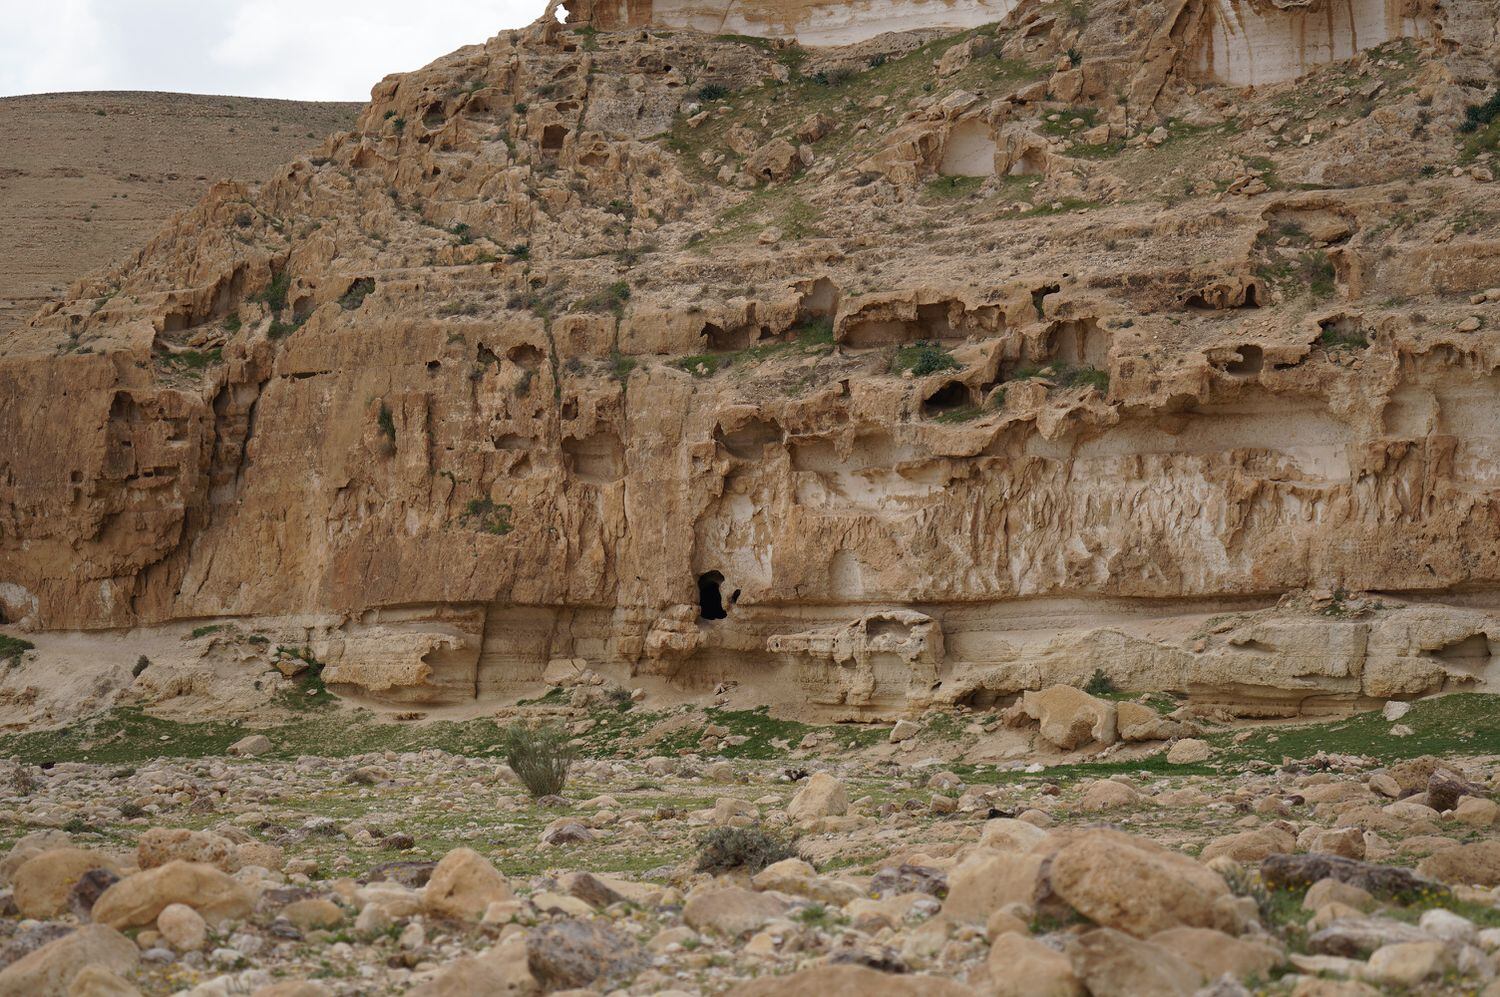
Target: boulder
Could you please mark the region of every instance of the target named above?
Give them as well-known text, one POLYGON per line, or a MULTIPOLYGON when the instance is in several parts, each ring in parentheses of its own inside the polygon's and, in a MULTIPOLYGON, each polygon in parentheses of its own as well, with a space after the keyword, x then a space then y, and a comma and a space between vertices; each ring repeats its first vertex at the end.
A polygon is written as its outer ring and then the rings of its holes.
POLYGON ((695 891, 688 897, 683 910, 684 923, 696 930, 715 933, 731 937, 738 937, 757 930, 770 921, 786 914, 790 906, 788 902, 772 894, 755 892, 737 887, 709 886, 695 891))
POLYGON ((1092 829, 1079 834, 1056 851, 1046 872, 1047 886, 1055 897, 1096 924, 1144 938, 1174 927, 1217 927, 1223 917, 1215 903, 1230 893, 1222 877, 1187 856, 1110 829, 1092 829))
POLYGON ((157 916, 156 927, 163 940, 178 952, 198 951, 202 948, 207 938, 207 924, 201 915, 191 907, 180 903, 166 905, 157 916))
POLYGON ((1056 685, 1040 691, 1024 693, 1021 704, 1022 711, 1040 724, 1040 735, 1043 740, 1063 750, 1071 750, 1091 742, 1107 745, 1117 740, 1117 717, 1115 704, 1094 697, 1072 686, 1056 685))
POLYGON ((120 868, 115 861, 99 852, 75 847, 67 847, 47 850, 33 855, 16 869, 11 880, 14 892, 14 903, 23 917, 42 919, 54 917, 68 910, 68 899, 73 888, 84 875, 92 870, 101 869, 117 874, 120 868))
MULTIPOLYGON (((67 992, 68 997, 141 997, 141 992, 119 974, 100 965, 91 965, 83 968, 70 982, 67 992)), ((259 991, 252 997, 263 997, 259 991)))
POLYGON ((848 810, 848 799, 843 784, 833 776, 820 772, 811 776, 805 784, 792 798, 787 808, 788 817, 796 822, 802 823, 825 817, 843 815, 848 810))
POLYGON ((1361 887, 1329 878, 1320 880, 1307 889, 1303 902, 1304 909, 1315 911, 1330 903, 1339 903, 1358 910, 1367 910, 1374 906, 1374 897, 1367 891, 1361 887))
POLYGON ((1183 738, 1174 743, 1167 753, 1167 761, 1171 764, 1198 764, 1206 761, 1212 756, 1212 747, 1204 740, 1193 738, 1183 738))
POLYGON ((72 839, 68 833, 58 830, 45 830, 27 834, 16 841, 4 858, 0 860, 0 884, 10 883, 15 873, 28 859, 48 850, 72 846, 72 839))
POLYGON ((992 944, 987 963, 990 985, 985 992, 993 997, 1084 997, 1083 984, 1074 972, 1071 960, 1064 954, 1022 934, 1012 932, 1000 934, 992 944))
POLYGON ((1416 941, 1384 945, 1371 954, 1366 970, 1367 976, 1377 982, 1396 987, 1410 988, 1441 976, 1452 966, 1453 957, 1448 945, 1441 941, 1416 941))
POLYGON ((1195 968, 1207 979, 1217 979, 1227 974, 1237 979, 1253 976, 1268 978, 1270 971, 1285 961, 1285 953, 1277 946, 1268 941, 1234 937, 1212 929, 1182 927, 1156 933, 1149 941, 1171 952, 1195 968))
POLYGON ((1422 860, 1418 865, 1418 872, 1447 883, 1487 887, 1500 886, 1500 841, 1486 840, 1442 849, 1422 860))
POLYGON ((1025 852, 1030 850, 1049 836, 1046 831, 1026 821, 1010 818, 995 818, 987 821, 981 832, 980 843, 982 847, 1005 851, 1025 852))
POLYGON ((1216 838, 1210 841, 1204 848, 1199 859, 1205 863, 1222 856, 1238 862, 1257 862, 1273 854, 1291 852, 1296 846, 1296 840, 1292 833, 1280 827, 1269 825, 1262 827, 1216 838))
POLYGON ((1069 943, 1068 952, 1076 973, 1083 981, 1091 997, 1137 997, 1148 994, 1153 997, 1190 996, 1206 981, 1200 970, 1163 947, 1108 928, 1100 928, 1085 933, 1069 943))
POLYGON ((173 861, 179 861, 210 864, 226 872, 234 872, 238 867, 234 861, 236 843, 212 831, 175 828, 152 828, 142 834, 137 843, 137 863, 141 869, 155 868, 173 861))
POLYGON ((259 734, 254 734, 243 738, 228 747, 227 752, 231 755, 243 757, 252 757, 265 754, 273 750, 273 744, 267 736, 259 734))
POLYGON ((1087 812, 1094 812, 1139 804, 1142 798, 1140 793, 1128 784, 1108 779, 1094 781, 1086 787, 1079 802, 1080 809, 1087 812))
POLYGON ((92 916, 95 921, 119 929, 145 926, 155 921, 163 909, 174 903, 181 903, 193 908, 211 923, 245 916, 253 909, 255 899, 250 889, 218 869, 205 864, 174 861, 157 868, 143 871, 123 879, 106 890, 94 906, 92 916))
POLYGON ((1029 907, 1035 905, 1038 891, 1038 879, 1043 866, 1043 856, 1029 853, 1004 852, 980 849, 962 861, 948 876, 949 892, 943 907, 944 915, 953 920, 984 925, 993 912, 1010 903, 1020 903, 1029 907))
POLYGON ((912 974, 897 975, 855 965, 827 965, 806 969, 784 976, 773 976, 745 983, 729 991, 730 997, 875 997, 975 997, 974 989, 954 981, 935 977, 912 974))
POLYGON ((117 930, 102 924, 86 925, 31 952, 0 971, 0 997, 43 997, 67 993, 71 983, 87 967, 96 967, 123 976, 133 971, 140 959, 137 946, 117 930))
POLYGON ((1164 717, 1154 709, 1142 704, 1125 701, 1116 704, 1118 734, 1121 740, 1133 742, 1167 740, 1182 733, 1182 724, 1164 717))
POLYGON ((435 868, 423 891, 423 908, 431 915, 462 920, 479 920, 491 902, 512 900, 513 894, 505 877, 487 860, 472 849, 461 847, 449 851, 435 868))
POLYGON ((526 940, 524 934, 513 934, 482 954, 456 959, 430 979, 408 991, 409 997, 472 997, 476 995, 531 994, 541 990, 530 971, 526 940))
POLYGON ((1269 856, 1260 863, 1260 877, 1268 886, 1295 889, 1308 887, 1320 880, 1331 879, 1357 886, 1379 899, 1398 899, 1424 892, 1441 894, 1446 891, 1430 880, 1414 874, 1410 870, 1355 860, 1338 856, 1321 854, 1279 854, 1269 856))
POLYGON ((603 923, 573 919, 552 921, 529 932, 526 939, 527 963, 532 976, 547 990, 592 988, 602 992, 623 983, 649 964, 649 959, 637 943, 603 923))
POLYGON ((330 900, 319 898, 310 898, 292 902, 282 909, 281 915, 301 930, 308 930, 334 927, 344 922, 344 910, 330 900))

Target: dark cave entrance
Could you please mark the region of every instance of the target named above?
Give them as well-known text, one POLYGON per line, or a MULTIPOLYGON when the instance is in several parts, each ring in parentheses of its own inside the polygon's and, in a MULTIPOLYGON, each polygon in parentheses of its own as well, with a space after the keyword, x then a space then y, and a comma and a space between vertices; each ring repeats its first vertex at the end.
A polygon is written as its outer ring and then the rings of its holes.
POLYGON ((723 620, 727 615, 720 587, 725 579, 719 571, 709 571, 699 576, 698 581, 700 612, 700 618, 707 620, 723 620))

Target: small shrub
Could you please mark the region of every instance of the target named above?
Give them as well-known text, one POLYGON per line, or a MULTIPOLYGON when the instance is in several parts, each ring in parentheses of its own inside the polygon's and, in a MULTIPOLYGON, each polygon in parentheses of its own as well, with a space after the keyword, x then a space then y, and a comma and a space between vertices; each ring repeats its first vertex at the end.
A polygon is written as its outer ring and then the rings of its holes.
POLYGON ((1083 60, 1081 52, 1076 48, 1070 46, 1066 53, 1071 65, 1075 67, 1079 66, 1083 60))
POLYGON ((1115 684, 1102 669, 1096 669, 1092 676, 1084 688, 1085 693, 1095 696, 1103 696, 1117 692, 1115 684))
POLYGON ((758 828, 721 827, 710 830, 699 839, 699 853, 696 867, 697 871, 717 874, 734 870, 744 870, 752 875, 779 861, 798 856, 794 849, 781 839, 758 828))
POLYGON ((830 88, 835 88, 843 85, 854 79, 857 74, 854 69, 847 67, 838 67, 833 69, 817 71, 808 78, 818 85, 830 88))
POLYGON ((564 788, 575 754, 565 730, 552 724, 532 729, 514 723, 502 732, 500 743, 501 752, 506 762, 533 798, 560 794, 564 788))
POLYGON ((394 442, 397 434, 392 411, 387 404, 382 403, 377 418, 378 425, 382 433, 394 442))
POLYGON ((959 363, 946 349, 935 343, 919 342, 908 346, 900 347, 893 356, 890 366, 890 373, 899 375, 908 369, 918 378, 945 370, 961 368, 959 363))
POLYGON ((401 117, 398 117, 393 119, 392 123, 394 130, 397 135, 403 134, 406 123, 405 119, 401 117))
POLYGON ((34 649, 35 644, 23 639, 0 634, 0 661, 8 662, 11 667, 19 665, 21 657, 26 651, 34 649))
POLYGON ((467 245, 472 243, 473 239, 470 226, 465 223, 457 223, 450 228, 450 233, 457 237, 460 245, 467 245))
POLYGON ((610 356, 610 376, 617 381, 624 382, 637 365, 637 360, 633 357, 622 354, 617 350, 613 350, 610 356))
POLYGON ((291 278, 289 272, 283 271, 274 276, 270 283, 257 298, 264 303, 274 312, 278 312, 285 308, 287 301, 291 278))
POLYGON ((191 631, 189 639, 196 640, 225 629, 223 624, 213 624, 196 627, 191 631))
POLYGON ((529 260, 531 251, 529 244, 521 243, 511 248, 509 254, 512 259, 518 261, 524 261, 529 260))
POLYGON ((132 819, 144 816, 146 812, 144 808, 138 804, 130 801, 126 801, 117 806, 121 816, 127 819, 132 819))
POLYGON ((237 312, 227 317, 222 324, 224 331, 231 335, 237 334, 242 329, 242 321, 237 312))
POLYGON ((1465 111, 1465 117, 1458 130, 1462 133, 1469 134, 1474 132, 1500 118, 1500 89, 1487 100, 1481 104, 1469 105, 1465 111))
POLYGON ((513 531, 511 517, 513 510, 511 505, 504 503, 496 503, 488 498, 470 500, 461 519, 473 523, 480 531, 501 537, 513 531))
POLYGON ((132 669, 132 677, 137 678, 150 666, 151 662, 145 654, 139 656, 137 661, 132 669))
POLYGON ((1064 18, 1070 27, 1081 28, 1087 23, 1089 15, 1089 7, 1086 0, 1065 0, 1063 7, 1064 18))
POLYGON ((697 96, 702 102, 709 102, 723 100, 729 97, 730 93, 726 86, 714 83, 708 83, 699 88, 697 96))

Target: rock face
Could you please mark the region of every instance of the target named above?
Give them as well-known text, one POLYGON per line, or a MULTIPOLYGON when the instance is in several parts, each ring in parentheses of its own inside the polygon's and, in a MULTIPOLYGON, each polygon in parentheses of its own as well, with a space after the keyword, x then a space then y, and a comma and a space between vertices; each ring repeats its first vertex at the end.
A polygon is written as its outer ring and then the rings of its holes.
MULTIPOLYGON (((1491 681, 1500 620, 1477 596, 1500 583, 1496 377, 1500 348, 1500 259, 1486 226, 1488 161, 1455 152, 1464 107, 1481 101, 1494 19, 1358 0, 1193 0, 1164 7, 1100 0, 1079 15, 985 3, 579 3, 566 27, 549 18, 379 83, 357 124, 258 185, 222 182, 121 266, 83 281, 0 342, 0 619, 38 645, 0 675, 0 723, 57 723, 117 702, 256 711, 318 662, 330 688, 399 707, 532 697, 558 661, 647 692, 753 685, 755 703, 830 719, 876 719, 950 703, 978 707, 1102 674, 1121 692, 1171 689, 1244 714, 1316 713, 1491 681), (1279 78, 1390 38, 1386 48, 1299 82, 1296 94, 1337 115, 1285 115, 1282 92, 1241 92, 1240 48, 1257 53, 1251 79, 1279 78), (733 31, 862 42, 814 51, 735 38, 733 31), (1426 207, 1408 216, 1389 196, 1397 182, 1426 207), (997 20, 962 39, 942 30, 997 20)), ((1085 732, 1073 710, 1052 743, 1112 742, 1119 725, 1102 699, 1085 732)))
POLYGON ((887 32, 938 29, 956 30, 998 21, 1017 5, 1011 0, 963 0, 954 4, 933 0, 880 0, 874 3, 853 5, 842 0, 773 0, 747 4, 723 0, 647 0, 627 3, 613 0, 554 0, 548 13, 563 9, 569 23, 588 23, 603 29, 649 26, 777 38, 792 38, 803 44, 817 46, 854 44, 887 32))

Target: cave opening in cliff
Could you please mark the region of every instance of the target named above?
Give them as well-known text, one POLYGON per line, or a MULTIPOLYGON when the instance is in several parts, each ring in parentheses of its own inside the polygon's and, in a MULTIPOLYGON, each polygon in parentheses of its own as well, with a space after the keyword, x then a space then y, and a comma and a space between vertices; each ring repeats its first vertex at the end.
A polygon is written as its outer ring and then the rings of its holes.
POLYGON ((727 617, 727 613, 722 596, 721 587, 725 578, 719 571, 710 571, 699 575, 698 584, 700 611, 700 618, 707 620, 721 620, 727 617))
POLYGON ((970 389, 960 381, 949 381, 926 398, 922 404, 922 411, 925 416, 931 417, 954 411, 971 404, 970 389))

